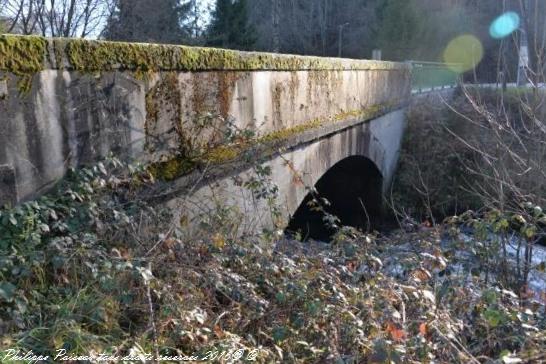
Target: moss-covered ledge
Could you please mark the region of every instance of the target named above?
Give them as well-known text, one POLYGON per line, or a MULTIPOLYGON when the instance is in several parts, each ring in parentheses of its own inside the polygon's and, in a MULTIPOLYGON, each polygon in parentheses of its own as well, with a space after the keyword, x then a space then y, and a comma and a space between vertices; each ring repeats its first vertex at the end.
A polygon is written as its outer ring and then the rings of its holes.
POLYGON ((45 38, 37 36, 26 36, 0 35, 0 71, 7 71, 19 77, 18 82, 18 86, 20 90, 25 91, 29 89, 31 81, 32 75, 44 69, 47 54, 48 42, 45 38))
POLYGON ((96 72, 114 70, 126 70, 138 72, 161 71, 212 71, 216 70, 245 71, 269 70, 273 71, 338 70, 408 70, 407 64, 380 61, 340 59, 252 52, 243 52, 223 49, 169 45, 115 42, 62 38, 46 38, 35 36, 0 35, 0 70, 22 75, 40 71, 44 69, 65 69, 86 72, 96 72))
POLYGON ((202 155, 191 158, 176 156, 153 163, 149 166, 149 170, 155 178, 165 181, 172 181, 187 175, 200 167, 216 167, 228 164, 244 163, 245 155, 251 155, 255 158, 268 159, 280 150, 286 150, 298 145, 307 143, 330 134, 336 133, 342 130, 379 117, 388 113, 406 106, 403 102, 398 102, 383 104, 377 104, 366 108, 342 112, 335 115, 313 119, 299 125, 272 132, 258 137, 233 144, 220 145, 205 151, 202 155))

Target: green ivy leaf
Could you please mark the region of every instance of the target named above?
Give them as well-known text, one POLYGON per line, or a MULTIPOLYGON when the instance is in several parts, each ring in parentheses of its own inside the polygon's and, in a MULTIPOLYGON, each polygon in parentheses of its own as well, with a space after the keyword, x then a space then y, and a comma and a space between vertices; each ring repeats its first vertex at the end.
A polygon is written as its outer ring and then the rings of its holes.
POLYGON ((497 299, 497 294, 495 291, 491 290, 485 290, 482 295, 482 299, 489 305, 496 303, 497 299))
POLYGON ((285 327, 284 327, 280 326, 282 327, 277 327, 273 329, 273 331, 272 335, 274 340, 278 343, 286 339, 288 335, 288 329, 285 327))
POLYGON ((277 291, 276 297, 275 295, 277 301, 282 304, 286 302, 286 298, 285 294, 281 291, 279 291, 278 293, 277 291))
POLYGON ((104 165, 102 162, 99 162, 97 165, 98 168, 101 173, 105 176, 109 175, 108 174, 104 165))
POLYGON ((9 282, 3 281, 0 284, 0 297, 6 301, 11 302, 14 296, 16 290, 16 286, 9 282))
POLYGON ((500 311, 492 309, 489 309, 484 312, 484 316, 487 321, 492 328, 496 327, 500 325, 503 321, 504 317, 502 313, 500 311))
POLYGON ((39 227, 42 233, 49 233, 50 231, 50 229, 48 225, 46 224, 40 224, 39 227))
POLYGON ((536 227, 532 225, 527 225, 529 226, 525 226, 521 229, 521 233, 528 239, 529 239, 533 238, 536 235, 537 231, 536 227))
POLYGON ((141 267, 136 267, 137 270, 143 279, 145 284, 148 284, 154 277, 151 271, 147 268, 141 267))
POLYGON ((387 345, 387 343, 383 340, 379 340, 375 342, 373 351, 369 358, 369 362, 372 363, 383 363, 388 362, 389 356, 389 351, 387 345))

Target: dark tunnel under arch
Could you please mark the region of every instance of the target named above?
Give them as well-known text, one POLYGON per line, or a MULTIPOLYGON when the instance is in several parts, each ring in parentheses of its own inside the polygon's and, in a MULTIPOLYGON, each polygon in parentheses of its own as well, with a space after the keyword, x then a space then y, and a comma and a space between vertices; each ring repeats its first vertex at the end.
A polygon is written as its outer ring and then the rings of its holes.
MULTIPOLYGON (((382 196, 383 176, 373 161, 363 156, 351 156, 342 160, 330 168, 318 181, 315 186, 319 198, 326 198, 331 205, 325 207, 326 212, 338 217, 341 221, 341 225, 354 227, 365 231, 373 228, 380 223, 382 212, 382 196)), ((286 229, 287 234, 299 233, 302 238, 311 238, 324 241, 330 240, 334 230, 328 228, 323 219, 324 213, 313 210, 309 204, 313 199, 311 192, 304 199, 292 217, 286 229)))

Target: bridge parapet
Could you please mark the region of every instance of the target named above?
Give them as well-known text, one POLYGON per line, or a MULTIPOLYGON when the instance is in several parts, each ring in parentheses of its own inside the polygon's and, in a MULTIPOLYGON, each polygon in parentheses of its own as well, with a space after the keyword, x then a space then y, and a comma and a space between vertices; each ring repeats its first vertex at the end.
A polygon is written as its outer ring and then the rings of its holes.
POLYGON ((18 200, 31 198, 62 177, 68 168, 93 162, 111 152, 153 163, 160 178, 174 179, 203 163, 223 163, 237 158, 242 150, 251 146, 239 137, 248 132, 256 143, 280 145, 300 140, 302 135, 318 138, 336 128, 374 118, 406 104, 410 96, 410 65, 388 62, 323 58, 165 45, 156 45, 1 35, 0 41, 0 165, 5 165, 14 170, 18 200))

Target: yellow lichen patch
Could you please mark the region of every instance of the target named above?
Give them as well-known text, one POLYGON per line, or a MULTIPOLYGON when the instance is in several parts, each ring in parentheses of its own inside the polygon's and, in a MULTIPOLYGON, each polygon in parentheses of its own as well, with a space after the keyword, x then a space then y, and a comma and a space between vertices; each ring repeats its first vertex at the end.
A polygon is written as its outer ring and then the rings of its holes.
POLYGON ((229 112, 231 107, 231 103, 233 94, 239 75, 235 72, 222 72, 217 74, 218 80, 218 100, 220 115, 226 119, 229 117, 229 112))
POLYGON ((191 101, 192 99, 193 112, 197 115, 203 115, 209 113, 214 113, 215 111, 214 107, 212 107, 207 103, 207 99, 209 96, 210 90, 214 87, 210 79, 210 75, 204 73, 192 77, 192 94, 191 101))
POLYGON ((272 90, 272 95, 273 117, 273 123, 276 127, 276 125, 281 123, 282 117, 282 96, 284 91, 284 87, 283 83, 277 83, 272 90))
MULTIPOLYGON (((148 150, 153 151, 154 147, 158 140, 161 140, 161 134, 163 130, 157 128, 159 120, 170 120, 180 140, 181 144, 185 137, 184 132, 188 132, 182 126, 182 116, 181 91, 178 81, 178 73, 174 72, 161 73, 161 77, 157 84, 148 91, 145 96, 146 120, 145 119, 146 143, 148 150)), ((181 148, 181 153, 186 155, 186 151, 181 148)))
POLYGON ((152 90, 146 94, 145 99, 146 121, 145 127, 147 131, 148 129, 148 124, 156 124, 158 119, 159 109, 157 104, 155 100, 155 90, 152 90))

